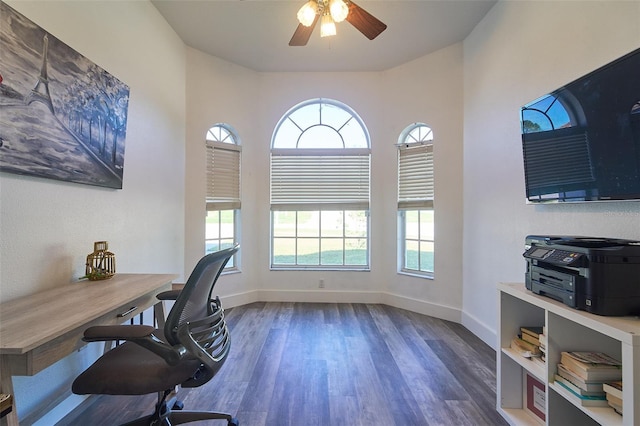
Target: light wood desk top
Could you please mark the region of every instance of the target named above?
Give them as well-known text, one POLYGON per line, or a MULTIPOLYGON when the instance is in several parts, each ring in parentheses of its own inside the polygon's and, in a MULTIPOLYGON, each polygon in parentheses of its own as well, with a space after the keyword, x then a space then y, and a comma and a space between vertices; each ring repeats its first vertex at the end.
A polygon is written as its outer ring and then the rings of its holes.
MULTIPOLYGON (((109 280, 89 281, 81 281, 23 297, 0 304, 0 329, 1 393, 13 393, 11 376, 22 375, 33 375, 63 358, 84 345, 81 338, 85 329, 93 325, 110 325, 121 324, 157 303, 156 294, 171 289, 172 281, 179 275, 171 274, 117 274, 109 280)), ((17 423, 14 406, 13 413, 9 415, 9 424, 17 423)))
MULTIPOLYGON (((160 274, 116 274, 112 279, 97 281, 82 281, 30 295, 0 304, 0 354, 23 354, 72 330, 81 327, 94 320, 153 291, 159 292, 171 288, 171 282, 178 275, 160 274)), ((141 311, 135 311, 134 315, 141 311)), ((121 318, 120 322, 126 321, 121 318)))

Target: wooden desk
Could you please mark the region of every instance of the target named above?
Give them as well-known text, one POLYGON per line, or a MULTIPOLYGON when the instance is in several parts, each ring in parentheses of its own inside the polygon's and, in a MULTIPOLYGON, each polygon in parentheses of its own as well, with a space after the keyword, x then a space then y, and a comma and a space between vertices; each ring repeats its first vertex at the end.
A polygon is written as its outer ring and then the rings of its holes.
POLYGON ((178 276, 170 274, 116 274, 112 279, 97 281, 82 281, 20 298, 0 304, 0 393, 14 395, 12 411, 5 417, 9 426, 18 425, 12 376, 30 376, 35 374, 75 351, 85 344, 81 339, 84 331, 87 327, 95 325, 113 325, 122 323, 157 303, 156 294, 171 289, 172 281, 178 276))

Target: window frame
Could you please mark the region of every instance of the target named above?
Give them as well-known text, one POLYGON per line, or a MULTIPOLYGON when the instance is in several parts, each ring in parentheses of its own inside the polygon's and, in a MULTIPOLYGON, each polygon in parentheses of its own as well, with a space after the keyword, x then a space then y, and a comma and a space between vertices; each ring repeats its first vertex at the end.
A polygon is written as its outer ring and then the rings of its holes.
POLYGON ((371 154, 369 133, 364 123, 354 110, 338 101, 317 97, 298 104, 284 114, 274 129, 271 141, 270 182, 270 270, 370 270, 370 176, 371 154), (300 264, 299 242, 306 238, 300 235, 299 214, 316 214, 319 218, 327 211, 341 212, 343 225, 349 212, 356 211, 364 215, 366 221, 364 238, 366 242, 365 264, 347 264, 347 241, 351 239, 343 226, 342 235, 342 264, 323 264, 322 251, 322 224, 320 219, 317 239, 319 243, 318 264, 300 264), (321 126, 331 128, 337 137, 329 148, 304 145, 305 131, 315 131, 321 126), (295 213, 295 237, 276 236, 276 216, 283 211, 295 213), (293 256, 295 263, 276 263, 276 245, 279 239, 293 238, 295 245, 293 256), (332 127, 330 118, 323 122, 323 111, 324 107, 339 108, 336 115, 343 115, 345 122, 340 126, 332 127), (317 107, 318 118, 305 120, 293 119, 292 115, 307 107, 313 116, 317 107), (340 132, 344 130, 350 134, 357 133, 357 143, 367 146, 356 147, 340 132), (285 122, 289 128, 284 138, 279 133, 285 122), (352 179, 345 173, 346 169, 356 171, 352 179), (348 186, 353 192, 341 190, 348 186), (346 128, 355 125, 359 127, 346 128))
POLYGON ((433 138, 433 129, 424 123, 416 122, 408 126, 401 132, 396 146, 398 150, 398 207, 397 234, 398 238, 397 269, 398 273, 429 279, 435 279, 435 210, 434 206, 435 198, 433 138), (417 239, 407 237, 407 212, 416 212, 418 216, 418 230, 422 228, 422 212, 431 212, 432 222, 431 239, 423 238, 420 230, 417 239), (421 270, 421 248, 423 244, 432 245, 433 270, 421 270), (409 242, 418 242, 418 269, 407 267, 407 247, 409 242))
MULTIPOLYGON (((207 247, 211 239, 207 238, 206 230, 209 213, 217 212, 218 216, 218 224, 224 211, 231 211, 233 216, 233 244, 239 243, 241 228, 240 224, 241 210, 241 173, 242 149, 237 131, 227 123, 216 123, 209 128, 205 134, 206 166, 206 193, 205 236, 204 252, 208 254, 207 247), (216 152, 222 159, 222 164, 215 164, 216 152), (216 179, 222 182, 219 186, 215 186, 216 179)), ((240 270, 240 251, 237 251, 225 267, 222 273, 228 273, 240 270)), ((217 238, 220 248, 224 248, 221 243, 222 237, 217 238)))

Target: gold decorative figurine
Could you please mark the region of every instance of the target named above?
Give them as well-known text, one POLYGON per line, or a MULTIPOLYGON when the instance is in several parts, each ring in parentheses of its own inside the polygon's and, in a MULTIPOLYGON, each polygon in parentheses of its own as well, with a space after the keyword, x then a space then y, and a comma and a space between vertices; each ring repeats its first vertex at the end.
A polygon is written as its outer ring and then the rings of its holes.
POLYGON ((82 278, 87 278, 90 280, 102 280, 111 278, 115 273, 115 255, 108 251, 108 242, 104 241, 94 242, 94 251, 87 256, 86 263, 86 275, 82 278))

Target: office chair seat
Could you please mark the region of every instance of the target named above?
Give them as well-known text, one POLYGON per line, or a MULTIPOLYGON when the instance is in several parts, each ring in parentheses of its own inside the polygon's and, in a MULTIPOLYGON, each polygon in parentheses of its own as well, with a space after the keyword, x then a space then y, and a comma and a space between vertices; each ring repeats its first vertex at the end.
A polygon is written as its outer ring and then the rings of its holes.
POLYGON ((125 342, 104 354, 75 380, 72 387, 72 391, 77 394, 135 395, 142 395, 153 393, 162 392, 188 380, 199 367, 200 361, 196 359, 179 363, 174 366, 169 365, 164 358, 135 343, 125 342))
POLYGON ((83 341, 90 342, 124 340, 124 343, 107 352, 76 378, 72 385, 72 391, 77 394, 130 395, 158 394, 158 401, 153 413, 125 424, 127 425, 159 425, 170 426, 199 420, 216 419, 226 420, 228 425, 238 426, 238 420, 226 413, 182 410, 180 404, 176 405, 174 390, 176 386, 187 387, 199 387, 213 378, 226 359, 230 349, 230 338, 224 318, 224 311, 218 298, 212 298, 212 290, 224 267, 233 254, 240 248, 237 246, 216 252, 203 257, 197 264, 182 290, 176 295, 175 302, 162 328, 157 330, 150 326, 138 325, 95 326, 85 330, 83 341))

